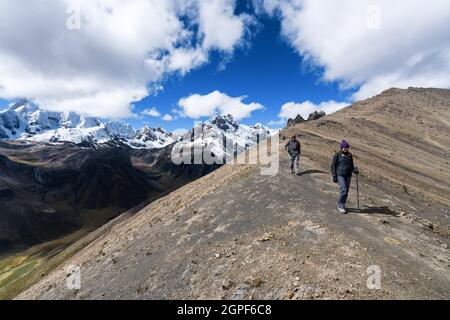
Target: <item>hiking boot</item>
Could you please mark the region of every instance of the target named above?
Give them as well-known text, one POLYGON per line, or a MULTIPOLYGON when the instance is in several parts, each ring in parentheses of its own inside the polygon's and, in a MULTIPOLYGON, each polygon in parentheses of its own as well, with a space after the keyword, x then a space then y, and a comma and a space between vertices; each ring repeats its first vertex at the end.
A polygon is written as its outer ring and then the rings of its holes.
POLYGON ((338 208, 339 213, 344 214, 348 213, 347 212, 344 206, 342 205, 338 205, 337 210, 338 208))

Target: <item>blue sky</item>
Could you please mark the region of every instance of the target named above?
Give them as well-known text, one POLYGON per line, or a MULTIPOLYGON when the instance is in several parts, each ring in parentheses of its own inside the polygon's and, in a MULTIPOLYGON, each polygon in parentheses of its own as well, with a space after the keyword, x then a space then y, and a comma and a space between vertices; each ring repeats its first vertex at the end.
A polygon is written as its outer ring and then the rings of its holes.
POLYGON ((194 121, 206 120, 218 114, 231 113, 244 124, 260 123, 281 126, 289 117, 304 116, 318 109, 332 113, 358 100, 369 98, 391 87, 406 88, 410 86, 450 88, 450 28, 450 3, 445 0, 433 0, 424 5, 422 0, 278 0, 175 0, 157 1, 143 0, 115 1, 93 0, 87 1, 65 0, 50 2, 44 7, 39 0, 29 0, 26 8, 14 0, 3 0, 0 39, 0 108, 18 97, 32 99, 46 109, 56 111, 74 111, 81 114, 112 119, 122 119, 137 127, 147 124, 153 127, 160 126, 170 130, 191 127, 194 121))
MULTIPOLYGON (((257 102, 263 105, 266 109, 254 111, 251 117, 239 121, 246 124, 253 124, 259 122, 264 124, 277 119, 282 105, 290 101, 297 102, 310 101, 317 104, 329 100, 342 101, 347 99, 352 92, 339 90, 339 84, 335 82, 325 82, 321 80, 321 71, 319 67, 308 71, 308 67, 303 64, 301 58, 280 34, 280 20, 266 16, 259 20, 260 25, 251 40, 249 47, 236 50, 232 58, 226 65, 224 70, 220 70, 222 56, 216 52, 212 53, 211 62, 182 77, 178 76, 168 79, 164 84, 164 90, 155 96, 150 96, 135 105, 137 112, 150 107, 154 107, 162 113, 169 113, 177 104, 180 98, 194 94, 204 95, 216 90, 223 92, 234 97, 247 96, 244 102, 257 102)), ((131 120, 134 125, 139 126, 142 121, 147 122, 152 126, 161 126, 171 130, 179 128, 189 128, 193 124, 193 119, 183 118, 168 122, 146 115, 142 120, 131 120)))

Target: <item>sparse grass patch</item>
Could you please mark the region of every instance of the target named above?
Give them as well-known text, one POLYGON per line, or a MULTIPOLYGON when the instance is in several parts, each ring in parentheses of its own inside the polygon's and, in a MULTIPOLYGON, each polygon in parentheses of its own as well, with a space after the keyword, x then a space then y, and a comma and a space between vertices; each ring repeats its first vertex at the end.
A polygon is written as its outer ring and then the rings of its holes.
POLYGON ((39 281, 42 277, 47 275, 58 267, 64 262, 70 258, 80 250, 96 239, 88 239, 84 242, 81 238, 86 234, 80 231, 62 239, 47 243, 28 250, 22 256, 18 256, 6 258, 0 261, 0 300, 9 300, 14 298, 26 290, 39 281), (6 272, 11 274, 6 275, 6 272))
POLYGON ((14 257, 9 257, 4 259, 0 261, 0 278, 1 280, 1 275, 9 271, 22 263, 28 258, 25 256, 12 256, 14 257))
POLYGON ((23 287, 24 282, 29 276, 32 271, 36 269, 39 264, 39 260, 35 259, 27 259, 23 263, 13 267, 8 271, 4 279, 0 280, 0 300, 12 299, 20 292, 23 287))

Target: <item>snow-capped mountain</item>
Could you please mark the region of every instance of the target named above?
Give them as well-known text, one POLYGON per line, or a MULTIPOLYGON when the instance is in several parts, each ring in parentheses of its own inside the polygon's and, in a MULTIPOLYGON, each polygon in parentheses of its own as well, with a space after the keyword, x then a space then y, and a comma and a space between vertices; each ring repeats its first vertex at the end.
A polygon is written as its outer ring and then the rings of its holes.
POLYGON ((208 121, 197 124, 192 130, 182 136, 179 142, 183 147, 188 148, 194 147, 194 150, 202 150, 206 148, 217 157, 222 157, 226 154, 232 156, 229 151, 233 149, 233 153, 239 153, 257 143, 258 139, 261 141, 266 139, 269 136, 275 134, 275 130, 271 129, 260 124, 249 126, 241 124, 234 120, 230 114, 225 116, 219 116, 210 122, 208 121))
POLYGON ((100 144, 114 141, 118 141, 133 148, 159 149, 177 142, 183 145, 206 147, 216 155, 220 156, 224 154, 225 150, 223 142, 225 138, 227 145, 233 144, 234 150, 238 153, 256 143, 258 138, 264 140, 275 131, 260 124, 249 126, 237 123, 231 115, 216 117, 214 120, 200 123, 187 133, 181 136, 177 136, 160 128, 151 128, 146 126, 136 131, 130 124, 116 121, 103 121, 99 118, 82 116, 72 112, 57 112, 45 111, 29 100, 21 99, 15 103, 11 104, 8 109, 0 112, 0 140, 23 140, 54 143, 64 142, 100 144))
POLYGON ((151 128, 146 126, 141 129, 137 130, 133 138, 125 140, 126 144, 133 148, 149 148, 150 145, 152 149, 153 148, 162 148, 175 142, 176 140, 173 134, 166 131, 162 128, 151 128))
POLYGON ((56 112, 44 111, 31 101, 25 99, 21 99, 15 103, 11 104, 7 110, 0 112, 0 140, 25 140, 54 143, 61 142, 67 142, 80 143, 84 142, 93 143, 105 143, 114 140, 119 140, 129 145, 134 148, 160 148, 169 145, 175 141, 171 134, 160 128, 155 129, 146 127, 136 131, 131 125, 125 123, 114 121, 103 121, 99 118, 82 116, 72 112, 56 112))

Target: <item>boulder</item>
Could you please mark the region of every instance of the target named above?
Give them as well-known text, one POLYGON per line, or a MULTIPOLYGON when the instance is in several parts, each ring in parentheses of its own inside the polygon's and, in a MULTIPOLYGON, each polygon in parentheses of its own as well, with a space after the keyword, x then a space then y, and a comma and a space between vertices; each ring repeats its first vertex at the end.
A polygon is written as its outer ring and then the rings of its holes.
POLYGON ((325 116, 327 114, 323 111, 314 111, 314 112, 310 114, 307 120, 308 121, 312 121, 317 120, 325 116))

